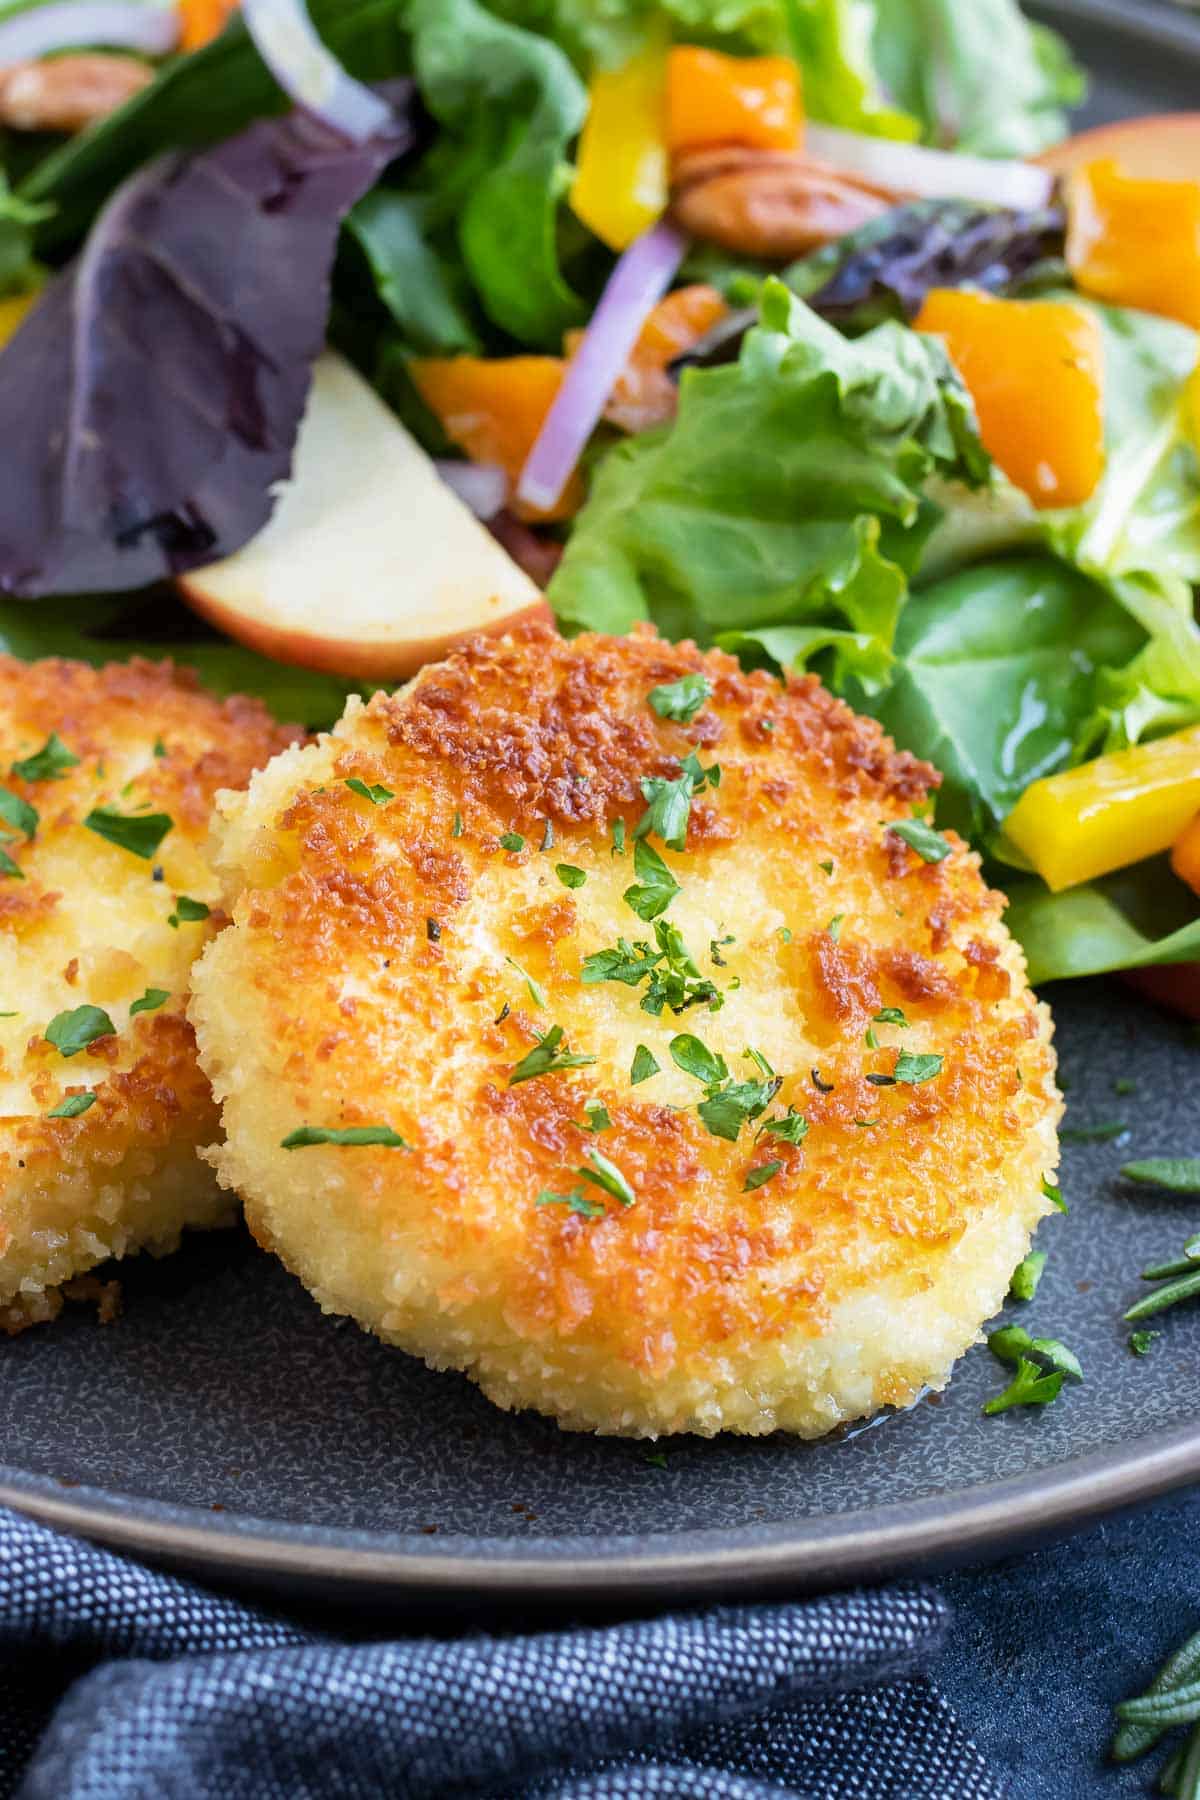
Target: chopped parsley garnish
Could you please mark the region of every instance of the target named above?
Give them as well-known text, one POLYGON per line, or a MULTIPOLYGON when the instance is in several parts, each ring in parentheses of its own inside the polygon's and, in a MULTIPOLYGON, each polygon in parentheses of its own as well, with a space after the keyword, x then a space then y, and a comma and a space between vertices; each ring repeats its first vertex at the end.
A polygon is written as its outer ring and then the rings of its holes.
POLYGON ((606 1107, 601 1101, 593 1099, 585 1102, 584 1111, 587 1118, 587 1124, 585 1128, 594 1133, 599 1133, 612 1127, 612 1119, 606 1107))
POLYGON ((460 838, 463 836, 465 827, 460 810, 456 810, 453 816, 451 834, 453 838, 460 838))
POLYGON ((778 1077, 758 1082, 728 1082, 710 1089, 696 1111, 710 1134, 731 1142, 736 1142, 744 1125, 761 1117, 776 1096, 783 1080, 778 1077))
POLYGON ((938 864, 952 854, 952 846, 946 837, 923 820, 913 819, 887 825, 886 830, 892 835, 899 838, 927 864, 938 864))
POLYGON ((642 792, 648 804, 645 812, 635 828, 634 837, 639 841, 653 834, 657 836, 670 848, 680 851, 685 850, 688 824, 694 784, 691 774, 685 771, 679 778, 672 780, 662 777, 645 777, 641 781, 642 792))
POLYGON ((533 1004, 541 1009, 545 1009, 547 1005, 547 998, 543 988, 524 968, 511 957, 506 957, 505 961, 524 981, 533 1004))
POLYGON ((579 1188, 566 1195, 549 1189, 543 1189, 536 1198, 535 1204, 538 1208, 561 1205, 566 1206, 573 1214, 592 1219, 606 1216, 606 1209, 602 1202, 591 1199, 579 1188))
POLYGON ((660 1065, 646 1046, 639 1044, 633 1058, 630 1075, 631 1085, 638 1085, 660 1073, 660 1065))
POLYGON ((1145 1185, 1160 1187, 1176 1193, 1200 1193, 1200 1158, 1160 1158, 1125 1164, 1120 1172, 1125 1179, 1145 1185))
POLYGON ((527 1080, 571 1069, 595 1065, 596 1056, 576 1054, 564 1048, 565 1032, 561 1026, 556 1025, 540 1037, 535 1045, 510 1073, 508 1087, 527 1080))
POLYGON ((581 978, 585 985, 611 980, 633 987, 647 982, 647 990, 640 1003, 643 1010, 658 1018, 667 1008, 677 1015, 700 1004, 715 1012, 725 1003, 719 990, 701 972, 677 928, 662 919, 654 921, 654 945, 640 940, 632 944, 622 936, 614 948, 589 955, 583 962, 581 978))
POLYGON ((755 1167, 748 1172, 744 1183, 743 1192, 752 1192, 767 1184, 783 1168, 782 1160, 773 1160, 755 1167))
POLYGON ((46 1118, 73 1118, 82 1115, 95 1103, 97 1096, 94 1091, 86 1090, 68 1096, 57 1106, 46 1114, 46 1118))
POLYGON ((1010 1286, 1010 1296, 1015 1302, 1031 1302, 1035 1296, 1045 1268, 1047 1257, 1045 1252, 1031 1252, 1018 1266, 1013 1275, 1010 1286))
POLYGON ((131 1018, 140 1013, 154 1011, 161 1007, 170 997, 170 991, 151 987, 146 990, 142 997, 132 1003, 129 1010, 131 1018))
POLYGON ((827 876, 832 877, 835 865, 833 859, 828 859, 821 861, 818 865, 827 876))
POLYGON ((660 685, 652 690, 648 697, 649 704, 659 717, 689 724, 714 692, 711 681, 702 673, 689 673, 672 683, 660 685))
POLYGON ((896 1082, 909 1085, 920 1085, 938 1076, 943 1071, 944 1055, 940 1053, 916 1054, 901 1050, 893 1072, 896 1082))
POLYGON ((656 1469, 664 1471, 668 1469, 668 1463, 666 1455, 662 1450, 652 1452, 643 1452, 642 1461, 647 1465, 656 1469))
POLYGON ((1120 1097, 1128 1097, 1136 1094, 1138 1090, 1136 1081, 1129 1078, 1119 1078, 1113 1082, 1113 1093, 1120 1097))
POLYGON ((85 827, 120 848, 144 860, 150 861, 174 825, 170 815, 159 813, 128 815, 107 807, 100 807, 92 810, 83 821, 85 827))
POLYGON ((39 821, 38 812, 29 803, 7 788, 0 786, 0 819, 28 840, 35 835, 39 821))
POLYGON ((611 854, 615 856, 625 854, 626 836, 626 825, 624 819, 619 818, 612 821, 611 832, 613 840, 611 854))
POLYGON ((786 926, 778 927, 776 934, 782 943, 786 945, 791 943, 793 938, 793 934, 790 928, 786 926))
POLYGON ((116 1028, 108 1014, 94 1005, 84 1005, 77 1008, 57 1014, 45 1028, 44 1037, 55 1046, 66 1059, 81 1052, 97 1039, 116 1034, 116 1028))
POLYGON ((369 785, 356 776, 346 780, 345 784, 348 789, 377 806, 384 804, 395 797, 393 791, 382 785, 369 785))
POLYGON ((426 936, 428 942, 439 942, 442 936, 442 926, 439 920, 433 917, 426 917, 426 936))
POLYGON ((805 1117, 789 1107, 787 1114, 782 1117, 765 1121, 759 1130, 758 1137, 768 1134, 780 1141, 793 1145, 799 1145, 808 1134, 809 1124, 805 1117))
POLYGON ((513 832, 506 832, 500 836, 499 842, 502 848, 513 853, 518 853, 524 849, 526 840, 521 834, 513 832))
POLYGON ((1009 1386, 1000 1394, 987 1401, 982 1409, 985 1415, 996 1416, 1016 1407, 1049 1404, 1059 1396, 1065 1378, 1061 1372, 1045 1373, 1037 1363, 1021 1358, 1017 1364, 1015 1376, 1009 1386))
POLYGON ((680 890, 680 886, 659 854, 647 842, 639 841, 635 846, 634 867, 637 884, 625 890, 623 897, 626 904, 647 924, 664 914, 680 890))
POLYGON ((411 1150, 410 1146, 403 1137, 388 1126, 374 1125, 345 1128, 300 1127, 281 1141, 281 1147, 288 1150, 319 1145, 352 1146, 378 1146, 411 1150))
POLYGON ((161 737, 156 737, 153 747, 153 754, 156 759, 165 759, 168 754, 167 748, 161 737))
POLYGON ((856 1129, 872 1129, 878 1126, 881 1122, 879 1118, 869 1119, 864 1119, 860 1117, 854 1120, 853 1124, 856 1129))
POLYGON ((1020 1325, 1003 1326, 987 1336, 988 1347, 998 1360, 1016 1368, 1023 1359, 1031 1361, 1036 1366, 1079 1382, 1083 1381, 1083 1370, 1076 1356, 1058 1340, 1046 1338, 1033 1338, 1020 1325))
POLYGON ((721 1083, 730 1077, 728 1067, 723 1057, 709 1050, 700 1039, 690 1034, 679 1034, 672 1039, 669 1047, 672 1058, 682 1071, 707 1086, 721 1083))
POLYGON ((543 834, 539 847, 540 851, 544 853, 553 848, 555 843, 555 831, 551 820, 547 818, 544 822, 543 834))
POLYGON ((909 1028, 909 1023, 902 1009, 894 1007, 883 1007, 874 1017, 874 1023, 897 1027, 903 1029, 909 1028))
POLYGON ((845 914, 838 914, 831 919, 827 928, 828 935, 835 943, 839 941, 845 917, 845 914))
POLYGON ((587 879, 586 872, 579 867, 565 863, 558 863, 556 867, 556 875, 563 886, 571 890, 576 890, 582 887, 587 879))
POLYGON ((642 942, 633 944, 622 936, 614 947, 589 954, 582 962, 581 980, 586 986, 611 981, 634 987, 654 971, 660 959, 650 944, 642 942))
POLYGON ((1109 1142, 1126 1136, 1130 1129, 1124 1121, 1105 1121, 1094 1125, 1075 1127, 1061 1127, 1059 1133, 1060 1141, 1065 1143, 1086 1144, 1109 1142))
POLYGON ((706 769, 702 767, 696 754, 692 752, 682 759, 681 767, 692 779, 694 792, 698 794, 704 791, 707 786, 715 790, 720 787, 723 775, 721 765, 714 763, 706 769))
POLYGON ((11 773, 20 779, 31 783, 61 778, 69 769, 79 765, 80 760, 53 731, 42 748, 27 758, 14 762, 11 767, 11 773))
POLYGON ((711 962, 717 967, 727 967, 727 961, 721 954, 721 949, 736 942, 736 938, 732 934, 719 939, 715 938, 710 940, 709 953, 711 962))
POLYGON ((576 1174, 616 1199, 623 1207, 632 1207, 636 1201, 636 1195, 628 1180, 616 1165, 595 1148, 590 1148, 585 1152, 590 1168, 577 1168, 576 1174))
POLYGON ((0 848, 0 876, 9 877, 19 879, 24 879, 24 872, 6 851, 0 848))
POLYGON ((1157 1331, 1139 1330, 1131 1333, 1128 1340, 1130 1349, 1136 1356, 1144 1356, 1148 1354, 1153 1344, 1162 1334, 1157 1331))
POLYGON ((826 1082, 822 1078, 818 1069, 815 1067, 810 1070, 810 1078, 814 1087, 822 1094, 827 1094, 834 1091, 835 1084, 826 1082))
POLYGON ((167 922, 171 928, 178 929, 181 923, 196 923, 210 918, 210 909, 207 904, 185 895, 176 896, 174 911, 169 916, 167 922))
POLYGON ((1061 1189, 1050 1177, 1043 1175, 1041 1184, 1043 1194, 1059 1212, 1065 1214, 1069 1213, 1069 1207, 1063 1196, 1061 1189))
POLYGON ((872 1050, 878 1050, 880 1046, 878 1038, 872 1026, 867 1029, 864 1038, 865 1047, 872 1050))

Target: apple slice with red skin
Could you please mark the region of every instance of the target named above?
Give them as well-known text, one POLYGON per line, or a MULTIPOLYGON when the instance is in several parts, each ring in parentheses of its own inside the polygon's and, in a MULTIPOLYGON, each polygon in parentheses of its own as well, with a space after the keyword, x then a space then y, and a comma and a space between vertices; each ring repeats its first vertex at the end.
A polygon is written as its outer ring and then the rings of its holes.
POLYGON ((387 682, 403 679, 469 636, 507 630, 526 618, 552 616, 541 591, 443 482, 428 457, 382 400, 345 360, 327 351, 316 364, 312 392, 296 449, 293 472, 265 529, 233 556, 180 577, 178 586, 188 604, 227 636, 278 661, 353 679, 387 682))
POLYGON ((1115 160, 1126 175, 1140 179, 1189 180, 1200 182, 1200 113, 1177 113, 1121 121, 1088 130, 1051 147, 1037 158, 1040 165, 1059 175, 1096 161, 1115 160))

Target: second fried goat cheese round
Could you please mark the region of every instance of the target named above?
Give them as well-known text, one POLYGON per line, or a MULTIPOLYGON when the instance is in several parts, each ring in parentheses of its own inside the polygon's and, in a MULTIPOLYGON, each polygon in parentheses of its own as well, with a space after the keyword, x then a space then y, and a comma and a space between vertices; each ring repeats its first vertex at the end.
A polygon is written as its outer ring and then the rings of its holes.
POLYGON ((1042 1214, 1060 1114, 1050 1027, 972 853, 921 819, 934 774, 808 678, 786 681, 654 636, 563 638, 534 626, 503 640, 478 639, 393 694, 351 704, 332 736, 279 756, 243 795, 223 799, 219 854, 235 923, 210 946, 195 974, 191 1014, 227 1135, 212 1157, 223 1182, 243 1196, 252 1231, 333 1311, 440 1368, 463 1369, 503 1408, 536 1408, 572 1428, 627 1434, 793 1431, 810 1437, 940 1385, 1003 1297, 1042 1214))
POLYGON ((205 852, 212 801, 217 789, 243 783, 298 734, 275 725, 256 700, 217 700, 172 666, 135 661, 97 669, 57 659, 28 664, 0 656, 0 1312, 0 1332, 52 1318, 61 1305, 61 1286, 108 1258, 146 1247, 159 1253, 176 1247, 182 1227, 213 1225, 231 1212, 230 1202, 195 1151, 212 1139, 218 1117, 184 1012, 191 964, 218 923, 218 886, 205 852))

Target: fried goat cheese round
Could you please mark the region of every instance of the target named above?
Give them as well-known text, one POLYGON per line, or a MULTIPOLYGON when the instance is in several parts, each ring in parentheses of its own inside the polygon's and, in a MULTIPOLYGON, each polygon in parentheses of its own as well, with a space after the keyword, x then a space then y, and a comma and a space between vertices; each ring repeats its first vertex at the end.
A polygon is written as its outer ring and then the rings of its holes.
POLYGON ((107 1259, 144 1248, 160 1253, 176 1248, 183 1226, 214 1226, 231 1208, 196 1148, 211 1141, 218 1117, 185 1014, 190 965, 219 922, 219 888, 205 850, 215 791, 243 782, 298 734, 276 726, 255 700, 217 701, 183 671, 139 661, 100 669, 56 659, 31 664, 0 658, 0 1331, 52 1318, 61 1306, 60 1285, 107 1259))
POLYGON ((535 1408, 570 1428, 631 1435, 789 1431, 812 1437, 938 1386, 998 1306, 1044 1212, 1060 1110, 1049 1024, 972 853, 919 820, 935 775, 807 677, 785 682, 643 630, 616 640, 533 628, 469 644, 395 693, 352 704, 331 736, 277 758, 243 796, 222 798, 218 834, 233 920, 197 966, 190 1012, 226 1130, 213 1164, 244 1201, 252 1229, 331 1311, 440 1367, 464 1370, 503 1408, 535 1408))

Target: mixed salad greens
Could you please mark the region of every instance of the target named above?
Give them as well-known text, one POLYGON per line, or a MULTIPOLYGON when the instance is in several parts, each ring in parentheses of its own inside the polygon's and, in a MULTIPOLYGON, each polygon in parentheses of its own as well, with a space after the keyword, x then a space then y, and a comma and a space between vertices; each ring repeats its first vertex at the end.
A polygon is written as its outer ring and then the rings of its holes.
POLYGON ((1200 387, 1200 186, 1136 179, 1099 156, 1062 181, 1034 159, 1064 136, 1084 81, 1061 42, 1006 0, 352 0, 129 0, 125 5, 0 0, 0 430, 8 447, 0 510, 0 646, 25 656, 173 649, 218 686, 262 693, 280 713, 326 724, 347 686, 199 633, 171 583, 236 552, 264 526, 291 465, 315 361, 327 340, 350 360, 541 583, 563 628, 623 632, 640 619, 783 669, 808 667, 946 774, 937 819, 971 837, 1007 889, 1035 980, 1200 960, 1200 839, 1186 842, 1200 799, 1200 709, 1200 387), (7 68, 87 61, 92 48, 140 62, 124 102, 71 132, 51 103, 31 120, 6 108, 7 68))

